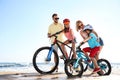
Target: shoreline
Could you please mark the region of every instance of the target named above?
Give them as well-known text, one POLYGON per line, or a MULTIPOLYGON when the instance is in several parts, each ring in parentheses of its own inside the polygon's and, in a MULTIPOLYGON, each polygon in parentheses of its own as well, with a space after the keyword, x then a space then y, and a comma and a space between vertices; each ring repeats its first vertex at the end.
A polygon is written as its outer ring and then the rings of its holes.
POLYGON ((116 65, 112 65, 112 71, 110 75, 104 76, 99 76, 98 74, 90 75, 90 74, 92 71, 91 72, 89 68, 86 72, 84 72, 81 78, 79 77, 68 78, 64 71, 64 67, 63 66, 59 66, 59 68, 58 72, 53 72, 55 73, 45 75, 41 74, 38 73, 33 67, 34 66, 21 67, 9 69, 10 68, 5 68, 0 71, 0 80, 120 80, 120 65, 114 66, 116 65))

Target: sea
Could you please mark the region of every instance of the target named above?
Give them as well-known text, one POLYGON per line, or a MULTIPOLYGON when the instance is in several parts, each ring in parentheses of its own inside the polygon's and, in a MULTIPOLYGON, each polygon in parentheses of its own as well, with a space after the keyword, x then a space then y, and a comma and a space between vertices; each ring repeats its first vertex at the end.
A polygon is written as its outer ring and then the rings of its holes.
MULTIPOLYGON (((20 63, 10 62, 1 62, 0 65, 0 72, 6 72, 10 71, 23 72, 36 72, 36 70, 34 68, 32 63, 22 63, 18 62, 20 63)), ((112 69, 115 70, 113 69, 120 70, 120 63, 111 63, 112 69)), ((64 71, 64 64, 62 63, 59 64, 59 69, 63 71, 64 71)))
MULTIPOLYGON (((29 72, 27 73, 32 72, 37 72, 34 68, 33 64, 31 63, 27 63, 23 62, 19 63, 21 62, 18 63, 14 62, 1 62, 0 65, 0 72, 23 72, 24 73, 29 72)), ((63 68, 64 64, 65 63, 59 63, 59 70, 62 71, 64 70, 64 66, 63 68)), ((41 65, 43 65, 42 63, 41 65)))

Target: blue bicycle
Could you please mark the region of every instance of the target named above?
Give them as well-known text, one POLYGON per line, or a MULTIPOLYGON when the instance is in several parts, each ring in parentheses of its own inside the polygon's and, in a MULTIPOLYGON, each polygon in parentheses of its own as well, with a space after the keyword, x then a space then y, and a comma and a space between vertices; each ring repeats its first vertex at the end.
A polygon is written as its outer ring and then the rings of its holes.
MULTIPOLYGON (((67 62, 66 61, 65 68, 65 72, 68 76, 74 74, 74 70, 77 70, 79 73, 79 63, 82 63, 83 65, 83 71, 85 72, 88 68, 88 67, 92 69, 94 69, 94 67, 93 62, 89 63, 88 60, 88 59, 83 52, 80 47, 82 44, 80 45, 76 48, 76 52, 78 57, 76 60, 71 60, 67 62)), ((109 75, 111 72, 111 65, 108 60, 104 59, 99 59, 97 62, 101 69, 101 71, 96 73, 100 74, 98 75, 109 75)))

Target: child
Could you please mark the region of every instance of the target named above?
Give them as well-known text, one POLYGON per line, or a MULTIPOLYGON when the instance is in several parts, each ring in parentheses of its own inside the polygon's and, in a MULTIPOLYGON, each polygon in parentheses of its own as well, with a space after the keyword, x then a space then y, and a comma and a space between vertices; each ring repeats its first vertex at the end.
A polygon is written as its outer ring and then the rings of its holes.
POLYGON ((88 25, 86 25, 83 30, 85 32, 87 32, 85 33, 89 36, 80 43, 83 43, 88 42, 88 43, 90 47, 87 47, 83 49, 83 51, 88 58, 89 56, 90 57, 94 64, 94 68, 95 67, 93 72, 91 73, 96 73, 100 71, 101 71, 101 70, 98 65, 97 63, 97 59, 96 61, 95 57, 100 49, 100 45, 98 41, 97 40, 97 36, 91 31, 93 30, 92 26, 88 25), (87 52, 88 52, 91 54, 88 56, 87 52))
MULTIPOLYGON (((73 53, 73 58, 76 59, 76 55, 75 46, 75 37, 71 28, 70 27, 70 20, 69 19, 65 19, 63 20, 64 28, 64 34, 67 39, 67 40, 63 43, 68 44, 72 43, 73 53)), ((68 55, 65 49, 64 44, 61 45, 61 46, 64 53, 67 59, 68 59, 68 55)), ((62 56, 61 57, 62 59, 62 56)))

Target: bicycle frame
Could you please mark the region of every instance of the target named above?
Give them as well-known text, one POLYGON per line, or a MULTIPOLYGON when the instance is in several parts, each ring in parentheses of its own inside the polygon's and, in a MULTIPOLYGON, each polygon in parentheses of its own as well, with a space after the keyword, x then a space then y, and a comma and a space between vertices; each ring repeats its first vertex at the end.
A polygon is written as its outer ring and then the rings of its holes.
POLYGON ((57 45, 65 59, 63 60, 67 60, 66 59, 65 55, 60 45, 61 44, 62 44, 68 47, 69 49, 70 47, 70 53, 68 59, 71 59, 71 55, 73 48, 72 50, 72 46, 71 48, 69 45, 65 44, 62 42, 58 40, 57 41, 57 37, 56 35, 53 43, 52 45, 51 43, 51 46, 47 56, 47 61, 50 61, 51 60, 51 56, 54 49, 53 46, 56 45, 57 45), (60 43, 60 44, 59 45, 59 43, 60 43))
POLYGON ((78 57, 76 63, 74 64, 74 68, 77 68, 78 65, 80 60, 83 60, 85 64, 86 64, 91 68, 95 67, 93 66, 93 62, 90 64, 88 63, 87 58, 81 49, 82 48, 77 48, 76 52, 78 57))

